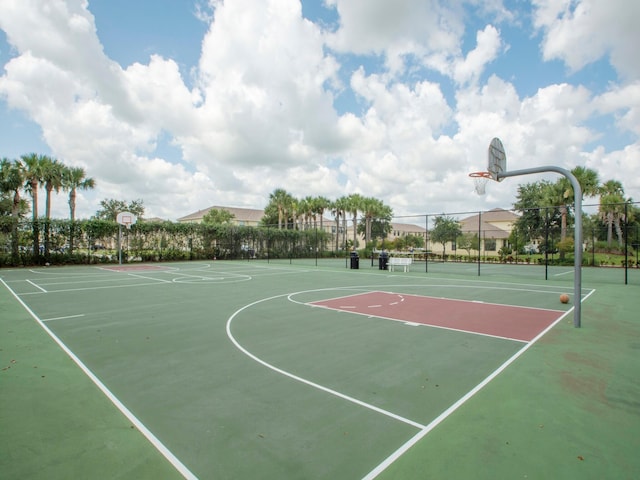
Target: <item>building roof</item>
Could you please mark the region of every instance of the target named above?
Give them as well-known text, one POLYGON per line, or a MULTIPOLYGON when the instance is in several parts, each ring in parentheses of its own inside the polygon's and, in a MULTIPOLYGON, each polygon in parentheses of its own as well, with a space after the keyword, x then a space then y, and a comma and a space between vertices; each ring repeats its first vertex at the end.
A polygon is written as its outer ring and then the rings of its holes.
POLYGON ((497 208, 486 212, 465 218, 460 221, 461 229, 463 233, 477 233, 479 229, 486 237, 495 238, 508 238, 515 222, 519 219, 519 216, 513 212, 503 209, 497 208), (480 228, 478 225, 479 219, 481 223, 480 228))
POLYGON ((392 222, 391 225, 393 231, 411 233, 415 234, 417 233, 424 234, 426 230, 424 226, 421 226, 413 224, 406 224, 402 223, 392 222))
POLYGON ((201 222, 203 217, 210 211, 214 209, 227 211, 233 215, 235 221, 242 221, 256 223, 260 222, 264 215, 264 210, 235 207, 216 206, 213 206, 197 211, 177 219, 178 222, 201 222))

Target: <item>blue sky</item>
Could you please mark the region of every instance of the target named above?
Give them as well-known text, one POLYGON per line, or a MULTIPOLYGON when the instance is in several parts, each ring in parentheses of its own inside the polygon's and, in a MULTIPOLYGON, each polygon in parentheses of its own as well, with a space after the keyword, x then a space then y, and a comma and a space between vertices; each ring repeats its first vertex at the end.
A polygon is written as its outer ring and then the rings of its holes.
MULTIPOLYGON (((630 0, 573 0, 500 1, 385 0, 184 0, 42 0, 34 2, 4 2, 0 7, 0 118, 0 155, 13 159, 30 152, 47 153, 70 165, 82 166, 98 182, 94 192, 84 192, 78 202, 79 217, 93 215, 104 198, 143 199, 149 216, 173 219, 212 205, 263 208, 272 190, 284 188, 295 196, 322 195, 332 199, 355 192, 380 198, 399 215, 511 207, 519 184, 540 180, 539 176, 521 177, 489 186, 486 197, 475 196, 466 173, 486 168, 486 148, 494 135, 502 138, 512 170, 549 164, 570 168, 580 165, 597 170, 602 181, 620 179, 628 196, 640 199, 640 162, 640 61, 634 50, 640 39, 632 19, 640 17, 640 3, 630 0)), ((65 198, 54 199, 54 212, 66 216, 65 198)))

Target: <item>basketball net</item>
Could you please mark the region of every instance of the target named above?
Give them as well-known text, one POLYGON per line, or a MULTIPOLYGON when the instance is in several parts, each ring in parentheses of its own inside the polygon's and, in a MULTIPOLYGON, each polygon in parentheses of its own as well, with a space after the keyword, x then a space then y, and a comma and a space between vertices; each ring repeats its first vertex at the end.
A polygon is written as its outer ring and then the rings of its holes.
POLYGON ((473 172, 468 175, 474 180, 474 186, 476 194, 480 195, 484 195, 486 186, 488 180, 492 178, 491 174, 488 172, 473 172))

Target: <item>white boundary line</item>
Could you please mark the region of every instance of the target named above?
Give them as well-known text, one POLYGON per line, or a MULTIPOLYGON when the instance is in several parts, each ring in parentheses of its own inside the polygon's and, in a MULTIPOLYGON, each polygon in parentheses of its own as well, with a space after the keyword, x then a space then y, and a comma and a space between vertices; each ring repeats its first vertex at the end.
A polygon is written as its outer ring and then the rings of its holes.
POLYGON ((27 279, 26 282, 30 284, 40 290, 44 293, 47 293, 47 290, 41 287, 30 280, 27 279))
POLYGON ((46 319, 41 319, 42 322, 47 322, 51 321, 67 319, 83 317, 86 315, 84 314, 75 314, 77 315, 72 315, 59 317, 55 317, 46 319))
POLYGON ((188 480, 197 480, 197 478, 163 443, 131 412, 98 378, 46 325, 22 300, 6 283, 1 277, 0 281, 14 297, 40 326, 76 364, 93 382, 116 407, 178 471, 188 480))

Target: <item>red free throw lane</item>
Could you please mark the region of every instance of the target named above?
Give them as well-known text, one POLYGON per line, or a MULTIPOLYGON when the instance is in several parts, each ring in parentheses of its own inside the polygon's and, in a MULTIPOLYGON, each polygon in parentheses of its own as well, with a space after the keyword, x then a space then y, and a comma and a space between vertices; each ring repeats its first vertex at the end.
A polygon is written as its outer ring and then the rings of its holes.
POLYGON ((456 300, 376 291, 350 296, 314 302, 310 304, 337 310, 381 317, 405 322, 409 322, 523 341, 530 341, 560 317, 562 311, 503 305, 461 300, 456 300))

